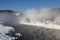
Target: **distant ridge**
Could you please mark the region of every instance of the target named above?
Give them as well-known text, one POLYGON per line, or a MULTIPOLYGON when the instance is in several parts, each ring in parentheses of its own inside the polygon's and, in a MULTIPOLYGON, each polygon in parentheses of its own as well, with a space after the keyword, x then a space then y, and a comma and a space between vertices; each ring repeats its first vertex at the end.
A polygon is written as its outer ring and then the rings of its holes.
POLYGON ((17 13, 15 11, 9 10, 0 10, 0 13, 6 13, 10 14, 13 13, 17 13))

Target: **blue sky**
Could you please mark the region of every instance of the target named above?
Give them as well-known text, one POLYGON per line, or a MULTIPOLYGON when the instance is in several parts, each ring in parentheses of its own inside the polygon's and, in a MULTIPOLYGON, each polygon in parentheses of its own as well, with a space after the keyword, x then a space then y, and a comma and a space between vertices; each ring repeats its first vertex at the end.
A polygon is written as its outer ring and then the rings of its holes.
POLYGON ((9 9, 13 10, 17 10, 21 11, 19 10, 23 11, 27 9, 29 9, 33 8, 38 10, 43 7, 54 8, 60 8, 60 0, 0 0, 0 10, 3 9, 9 9))

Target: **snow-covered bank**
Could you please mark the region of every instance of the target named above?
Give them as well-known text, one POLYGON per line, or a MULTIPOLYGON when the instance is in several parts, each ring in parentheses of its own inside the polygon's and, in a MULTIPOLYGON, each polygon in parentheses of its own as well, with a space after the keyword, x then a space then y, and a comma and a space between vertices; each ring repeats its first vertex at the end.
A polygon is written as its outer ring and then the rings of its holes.
POLYGON ((30 25, 40 27, 42 27, 50 29, 59 29, 60 31, 60 25, 51 23, 47 23, 39 22, 33 22, 35 23, 31 22, 32 23, 24 22, 20 22, 20 24, 30 25))
MULTIPOLYGON (((11 27, 5 26, 4 27, 1 23, 0 26, 0 40, 14 40, 22 35, 19 33, 17 33, 13 34, 17 36, 18 37, 12 36, 14 35, 10 36, 6 34, 10 33, 10 31, 15 32, 15 29, 11 27)), ((11 32, 11 34, 12 34, 12 33, 11 32)))

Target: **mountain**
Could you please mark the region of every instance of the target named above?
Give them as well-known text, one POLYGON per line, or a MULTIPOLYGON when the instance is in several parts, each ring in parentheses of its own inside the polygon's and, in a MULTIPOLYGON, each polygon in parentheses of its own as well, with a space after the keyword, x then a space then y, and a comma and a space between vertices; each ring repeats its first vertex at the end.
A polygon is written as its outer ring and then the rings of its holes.
POLYGON ((15 11, 9 10, 0 10, 0 13, 9 13, 10 14, 14 12, 15 11))

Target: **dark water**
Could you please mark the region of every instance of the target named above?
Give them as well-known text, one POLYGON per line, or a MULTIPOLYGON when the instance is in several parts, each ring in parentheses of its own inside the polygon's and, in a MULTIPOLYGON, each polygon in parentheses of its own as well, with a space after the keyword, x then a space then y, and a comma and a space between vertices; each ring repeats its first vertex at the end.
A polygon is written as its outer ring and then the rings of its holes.
POLYGON ((18 24, 11 25, 13 24, 6 24, 6 23, 3 25, 11 26, 15 28, 16 32, 18 32, 22 34, 22 36, 15 40, 60 40, 60 30, 50 29, 40 27, 34 26, 29 25, 31 26, 28 25, 18 24))

